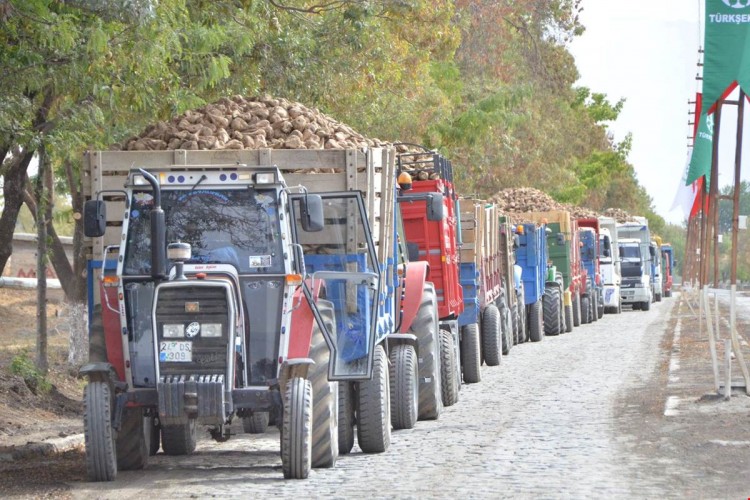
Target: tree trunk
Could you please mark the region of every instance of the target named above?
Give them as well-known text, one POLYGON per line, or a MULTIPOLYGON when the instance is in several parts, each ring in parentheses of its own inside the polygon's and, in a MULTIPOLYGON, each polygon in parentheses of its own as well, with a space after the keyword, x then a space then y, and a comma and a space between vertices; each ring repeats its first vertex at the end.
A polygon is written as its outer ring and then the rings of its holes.
POLYGON ((4 175, 3 195, 4 199, 4 208, 0 217, 0 273, 1 275, 13 250, 12 244, 14 231, 19 212, 24 200, 24 194, 27 181, 27 169, 34 154, 34 150, 27 150, 21 155, 11 160, 4 175))
POLYGON ((51 217, 51 204, 47 198, 49 191, 45 189, 49 169, 49 160, 43 145, 39 150, 39 170, 35 185, 35 194, 38 201, 37 206, 37 320, 36 366, 38 370, 45 375, 48 371, 48 356, 47 351, 48 343, 47 320, 47 283, 46 279, 47 261, 47 222, 51 217))

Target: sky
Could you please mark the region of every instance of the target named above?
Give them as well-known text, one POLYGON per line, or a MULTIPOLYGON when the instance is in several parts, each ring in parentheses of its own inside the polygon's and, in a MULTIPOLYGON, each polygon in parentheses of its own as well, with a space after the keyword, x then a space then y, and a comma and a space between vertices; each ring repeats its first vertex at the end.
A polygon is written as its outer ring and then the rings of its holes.
POLYGON ((592 91, 605 93, 613 103, 622 98, 627 100, 618 119, 608 126, 618 142, 631 132, 633 136, 633 145, 629 160, 636 170, 637 178, 653 199, 656 211, 670 222, 679 223, 684 217, 681 210, 670 211, 687 159, 690 114, 688 100, 693 100, 699 84, 696 80, 699 47, 702 43, 701 24, 702 0, 584 0, 580 19, 587 31, 572 43, 570 49, 575 58, 581 78, 577 84, 589 87, 592 91))

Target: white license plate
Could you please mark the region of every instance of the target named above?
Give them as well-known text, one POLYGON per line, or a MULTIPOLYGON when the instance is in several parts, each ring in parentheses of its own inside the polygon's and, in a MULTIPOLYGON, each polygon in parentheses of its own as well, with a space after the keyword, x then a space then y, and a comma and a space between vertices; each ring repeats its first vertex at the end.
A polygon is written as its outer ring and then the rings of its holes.
POLYGON ((160 341, 160 353, 159 357, 161 362, 192 362, 192 342, 188 341, 160 341))

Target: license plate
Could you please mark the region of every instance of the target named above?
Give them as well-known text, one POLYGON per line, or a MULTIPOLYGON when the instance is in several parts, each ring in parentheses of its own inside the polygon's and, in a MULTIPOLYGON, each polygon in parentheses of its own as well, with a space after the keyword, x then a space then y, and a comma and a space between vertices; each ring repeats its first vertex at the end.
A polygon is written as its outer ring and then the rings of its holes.
POLYGON ((159 357, 161 362, 192 362, 192 342, 188 341, 160 341, 160 355, 159 357))

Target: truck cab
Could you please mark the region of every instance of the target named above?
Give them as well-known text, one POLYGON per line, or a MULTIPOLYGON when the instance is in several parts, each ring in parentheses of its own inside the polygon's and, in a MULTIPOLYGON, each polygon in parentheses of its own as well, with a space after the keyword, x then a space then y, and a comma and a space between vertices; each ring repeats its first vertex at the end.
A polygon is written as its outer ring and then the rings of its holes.
POLYGON ((656 240, 652 240, 649 246, 649 252, 650 258, 652 291, 655 302, 660 302, 662 298, 663 288, 663 284, 661 262, 661 244, 656 240))
POLYGON ((648 260, 641 251, 641 241, 637 239, 624 238, 619 240, 619 255, 621 263, 622 280, 621 289, 621 298, 623 304, 630 305, 635 309, 649 310, 652 299, 651 279, 647 272, 648 260))
POLYGON ((620 291, 621 277, 619 253, 615 238, 614 240, 609 228, 603 227, 600 229, 599 244, 599 261, 603 284, 603 304, 605 313, 621 313, 621 296, 620 291))
POLYGON ((661 246, 662 266, 662 274, 663 296, 666 297, 671 297, 673 285, 674 262, 673 251, 671 244, 666 243, 661 246))

